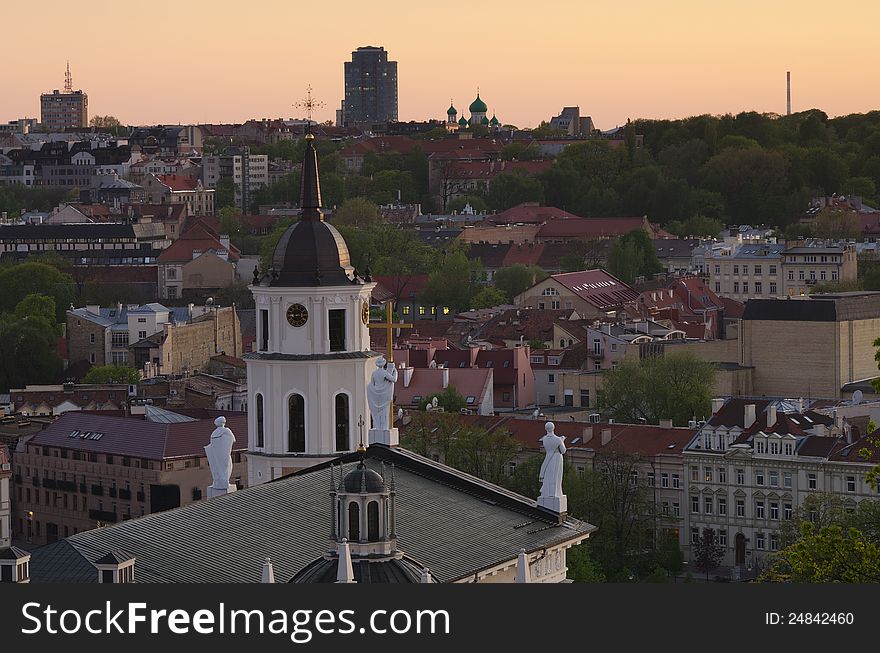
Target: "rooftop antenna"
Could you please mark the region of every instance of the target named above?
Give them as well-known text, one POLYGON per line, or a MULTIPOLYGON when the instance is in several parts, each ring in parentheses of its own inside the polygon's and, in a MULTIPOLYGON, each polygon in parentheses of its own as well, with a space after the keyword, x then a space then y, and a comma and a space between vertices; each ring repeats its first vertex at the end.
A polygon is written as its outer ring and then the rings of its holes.
POLYGON ((787 110, 786 115, 791 115, 791 74, 788 70, 786 74, 787 82, 787 110))
POLYGON ((325 106, 325 103, 314 98, 312 94, 312 89, 311 85, 308 85, 307 90, 307 94, 305 98, 292 105, 298 109, 305 109, 307 114, 307 131, 311 131, 312 115, 314 110, 325 106))
POLYGON ((69 59, 67 65, 65 76, 65 93, 69 94, 73 92, 72 78, 69 66, 69 59))

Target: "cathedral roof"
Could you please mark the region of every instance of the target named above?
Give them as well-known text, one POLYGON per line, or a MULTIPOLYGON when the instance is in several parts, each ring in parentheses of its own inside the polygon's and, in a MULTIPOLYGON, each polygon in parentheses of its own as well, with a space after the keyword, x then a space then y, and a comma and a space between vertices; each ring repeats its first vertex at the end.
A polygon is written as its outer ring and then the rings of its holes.
POLYGON ((468 110, 472 113, 483 113, 487 112, 488 108, 486 104, 480 97, 479 92, 476 98, 470 105, 468 110))
POLYGON ((490 124, 494 126, 497 126, 499 123, 500 122, 494 114, 493 115, 493 116, 491 120, 490 119, 490 124))
POLYGON ((345 492, 356 493, 363 491, 370 493, 377 493, 385 491, 385 483, 383 478, 379 473, 368 468, 361 461, 355 469, 350 472, 343 478, 340 489, 344 489, 345 492))
POLYGON ((457 111, 454 105, 450 105, 449 109, 447 111, 447 115, 456 115, 457 111))
MULTIPOLYGON (((420 583, 422 568, 418 563, 405 556, 401 558, 378 561, 359 559, 353 560, 352 565, 355 581, 359 583, 378 583, 415 584, 420 583)), ((326 558, 322 557, 316 560, 298 573, 288 582, 292 583, 337 583, 338 557, 326 558)))
MULTIPOLYGON (((327 491, 331 484, 330 465, 358 463, 362 454, 354 452, 282 478, 208 500, 83 532, 34 550, 30 568, 31 582, 98 582, 93 563, 110 551, 121 550, 136 557, 137 582, 259 582, 266 556, 271 557, 277 581, 284 583, 325 555, 331 526, 327 491)), ((515 559, 521 547, 530 553, 558 545, 579 543, 596 529, 591 524, 569 517, 561 517, 537 506, 536 501, 404 449, 374 444, 365 451, 365 464, 374 471, 395 464, 396 516, 399 525, 398 548, 429 569, 437 582, 453 582, 515 559)), ((381 571, 386 576, 401 569, 381 571)))
POLYGON ((463 116, 458 121, 460 126, 464 126, 463 127, 468 125, 468 123, 467 119, 463 116))
POLYGON ((299 221, 291 225, 280 238, 273 255, 272 266, 275 274, 267 276, 268 285, 283 287, 309 287, 345 285, 353 282, 354 276, 347 245, 339 232, 323 220, 317 158, 313 135, 307 134, 302 171, 300 207, 301 213, 299 221))

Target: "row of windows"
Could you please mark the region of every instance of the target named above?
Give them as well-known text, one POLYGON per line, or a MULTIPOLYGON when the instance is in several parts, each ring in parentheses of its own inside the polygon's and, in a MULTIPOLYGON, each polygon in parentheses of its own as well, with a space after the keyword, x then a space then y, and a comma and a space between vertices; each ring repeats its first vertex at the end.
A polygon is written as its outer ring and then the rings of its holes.
MULTIPOLYGON (((766 550, 767 538, 762 531, 755 533, 755 548, 758 550, 766 550)), ((716 541, 719 546, 727 546, 728 540, 727 529, 719 529, 716 533, 716 541)), ((772 532, 769 536, 769 545, 771 551, 777 551, 779 544, 778 534, 772 532)), ((691 544, 699 544, 701 533, 699 528, 691 527, 691 544)))
MULTIPOLYGON (((727 468, 720 467, 715 470, 711 465, 704 466, 702 474, 698 465, 690 465, 690 480, 696 482, 710 482, 727 483, 727 468)), ((754 469, 754 481, 756 486, 779 487, 780 474, 778 470, 770 470, 765 473, 764 468, 754 469)), ((857 490, 857 477, 849 474, 845 479, 845 488, 847 492, 854 494, 857 490)), ((816 472, 807 472, 807 487, 811 490, 818 490, 818 477, 816 472)), ((782 488, 793 488, 793 474, 789 471, 782 471, 782 488)), ((736 485, 742 486, 746 485, 746 477, 745 470, 741 468, 735 469, 736 485)), ((779 453, 780 449, 771 445, 790 445, 791 443, 770 442, 770 453, 779 453)), ((876 492, 880 493, 880 485, 879 483, 876 492)), ((763 453, 760 449, 757 453, 763 453)), ((758 444, 763 444, 759 440, 758 444)))
MULTIPOLYGON (((763 275, 763 267, 759 264, 753 265, 753 275, 763 275)), ((771 275, 777 275, 777 265, 768 265, 768 273, 771 275)), ((749 274, 749 267, 746 263, 741 266, 743 276, 749 274)), ((736 263, 733 267, 733 274, 740 274, 740 265, 736 263)), ((715 275, 721 275, 721 265, 715 265, 715 275)))
MULTIPOLYGON (((302 395, 294 393, 288 399, 288 410, 287 453, 305 453, 306 447, 305 401, 302 395)), ((350 414, 349 395, 339 392, 334 399, 335 446, 337 451, 347 451, 351 449, 350 440, 350 414)), ((257 435, 256 448, 265 448, 265 415, 264 398, 262 393, 256 393, 256 425, 257 435)))
MULTIPOLYGON (((697 514, 726 516, 728 512, 727 498, 723 497, 714 497, 708 496, 702 497, 702 505, 700 496, 693 495, 691 499, 691 514, 697 514)), ((763 500, 754 500, 754 517, 758 519, 767 519, 776 520, 780 520, 780 501, 769 501, 769 514, 766 510, 768 503, 763 500)), ((745 499, 735 499, 735 516, 742 518, 746 517, 745 499)), ((782 506, 782 519, 791 520, 793 511, 792 503, 786 501, 782 506)))

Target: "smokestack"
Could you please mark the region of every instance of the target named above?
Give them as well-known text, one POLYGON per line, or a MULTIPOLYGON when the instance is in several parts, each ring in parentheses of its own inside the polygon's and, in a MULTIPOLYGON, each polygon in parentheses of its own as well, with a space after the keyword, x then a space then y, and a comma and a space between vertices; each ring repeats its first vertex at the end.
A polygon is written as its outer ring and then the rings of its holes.
POLYGON ((791 74, 788 70, 786 74, 787 80, 787 108, 786 115, 791 115, 791 74))

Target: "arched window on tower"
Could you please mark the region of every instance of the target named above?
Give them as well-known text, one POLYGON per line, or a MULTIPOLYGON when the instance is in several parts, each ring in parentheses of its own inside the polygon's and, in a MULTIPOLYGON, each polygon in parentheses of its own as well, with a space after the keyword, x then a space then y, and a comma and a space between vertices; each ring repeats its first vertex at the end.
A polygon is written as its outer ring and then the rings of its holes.
POLYGON ((346 451, 350 449, 350 421, 349 398, 347 394, 343 393, 338 393, 335 398, 335 427, 336 451, 346 451))
POLYGON ((358 542, 360 539, 359 507, 357 503, 351 502, 348 508, 348 538, 350 542, 358 542))
POLYGON ((256 423, 257 435, 256 448, 264 448, 264 414, 263 395, 260 393, 256 393, 256 423))
POLYGON ((298 394, 294 394, 289 397, 288 416, 288 452, 295 453, 305 452, 305 404, 303 396, 298 394))
POLYGON ((377 501, 370 501, 367 506, 367 511, 368 541, 377 541, 379 538, 379 506, 377 501))

